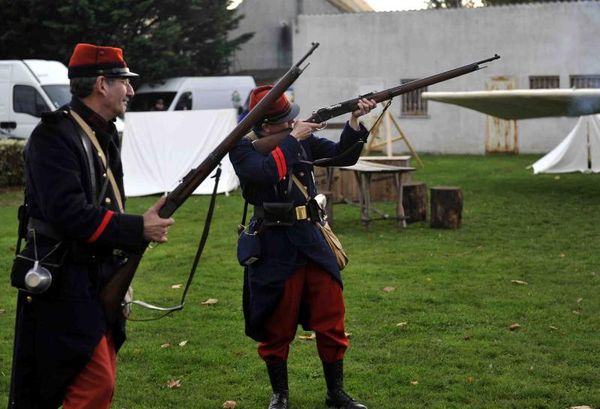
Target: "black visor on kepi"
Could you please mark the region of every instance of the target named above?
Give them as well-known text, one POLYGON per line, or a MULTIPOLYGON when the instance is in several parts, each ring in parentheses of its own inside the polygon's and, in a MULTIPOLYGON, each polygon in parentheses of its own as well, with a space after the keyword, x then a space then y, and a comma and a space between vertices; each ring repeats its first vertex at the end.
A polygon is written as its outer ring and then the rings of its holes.
POLYGON ((284 123, 290 121, 294 119, 298 116, 300 109, 298 105, 294 103, 290 103, 289 109, 275 116, 265 117, 263 123, 273 124, 277 124, 284 123))

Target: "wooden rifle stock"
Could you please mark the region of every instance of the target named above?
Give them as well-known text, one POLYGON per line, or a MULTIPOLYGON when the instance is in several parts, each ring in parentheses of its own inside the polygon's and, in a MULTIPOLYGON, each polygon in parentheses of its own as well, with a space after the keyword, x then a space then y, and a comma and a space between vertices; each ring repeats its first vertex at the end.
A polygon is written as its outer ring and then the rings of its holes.
MULTIPOLYGON (((160 218, 168 218, 191 196, 194 191, 211 173, 218 165, 222 159, 265 115, 268 109, 297 79, 306 67, 302 68, 300 66, 313 52, 319 45, 319 43, 313 43, 311 48, 300 61, 291 67, 277 82, 273 87, 213 151, 209 153, 202 163, 187 174, 176 188, 167 195, 165 203, 159 211, 160 218)), ((123 300, 141 260, 146 247, 150 243, 145 243, 141 251, 129 255, 127 261, 116 271, 100 293, 100 299, 109 323, 114 323, 120 313, 123 300)))
MULTIPOLYGON (((307 119, 303 122, 321 123, 333 118, 358 109, 358 101, 362 98, 372 99, 378 103, 389 100, 399 95, 406 93, 476 71, 485 67, 480 67, 480 65, 500 58, 496 53, 493 57, 424 78, 416 80, 378 92, 372 92, 353 99, 341 102, 331 106, 322 108, 317 110, 307 119)), ((289 130, 276 134, 262 137, 253 143, 254 149, 264 154, 269 153, 281 143, 289 133, 289 130)))

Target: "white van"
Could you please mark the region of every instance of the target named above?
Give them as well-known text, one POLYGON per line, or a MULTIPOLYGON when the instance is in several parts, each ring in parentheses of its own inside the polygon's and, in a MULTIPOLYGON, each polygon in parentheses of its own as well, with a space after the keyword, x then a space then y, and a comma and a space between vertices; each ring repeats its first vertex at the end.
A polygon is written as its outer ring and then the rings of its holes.
MULTIPOLYGON (((54 110, 70 102, 71 98, 70 89, 70 81, 68 77, 68 69, 61 62, 48 60, 30 59, 26 60, 0 60, 0 138, 28 138, 35 127, 39 123, 42 113, 54 110)), ((123 119, 117 118, 115 124, 118 132, 122 133, 124 126, 123 119)))
POLYGON ((222 76, 220 77, 179 77, 167 79, 163 83, 151 85, 144 84, 138 87, 130 107, 130 111, 148 111, 165 110, 169 111, 186 110, 220 109, 233 108, 240 109, 245 102, 251 90, 256 87, 254 79, 250 76, 222 76), (156 105, 157 101, 162 102, 162 108, 156 105))
POLYGON ((4 137, 23 138, 28 138, 33 129, 38 123, 43 112, 54 110, 70 101, 71 97, 69 89, 68 70, 62 63, 55 61, 30 59, 32 60, 0 60, 0 128, 4 137))

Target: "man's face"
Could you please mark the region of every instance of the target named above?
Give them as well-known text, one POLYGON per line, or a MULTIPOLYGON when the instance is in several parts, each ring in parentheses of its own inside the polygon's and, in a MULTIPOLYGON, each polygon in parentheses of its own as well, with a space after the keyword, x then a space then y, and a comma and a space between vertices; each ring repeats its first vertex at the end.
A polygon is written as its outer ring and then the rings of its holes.
POLYGON ((275 124, 263 124, 262 129, 263 127, 264 134, 267 135, 276 134, 292 128, 295 121, 296 120, 291 120, 286 122, 275 124))
POLYGON ((135 94, 133 88, 128 79, 124 78, 116 78, 107 80, 106 107, 115 117, 123 114, 126 112, 128 101, 135 94))

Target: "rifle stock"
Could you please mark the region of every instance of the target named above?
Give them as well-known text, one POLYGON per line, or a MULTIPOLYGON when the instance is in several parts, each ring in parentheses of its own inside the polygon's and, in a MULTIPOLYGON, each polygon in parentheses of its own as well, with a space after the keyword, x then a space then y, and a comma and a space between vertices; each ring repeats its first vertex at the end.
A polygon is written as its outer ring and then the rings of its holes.
MULTIPOLYGON (((362 98, 373 99, 378 103, 389 100, 399 95, 404 94, 431 85, 473 72, 481 69, 480 65, 501 58, 496 53, 493 57, 437 74, 424 78, 416 80, 394 87, 378 92, 373 92, 323 108, 314 111, 310 117, 303 122, 321 123, 333 118, 358 109, 358 101, 362 98)), ((253 143, 254 149, 264 154, 269 153, 281 143, 289 133, 289 130, 276 134, 262 137, 253 143)))
MULTIPOLYGON (((158 212, 161 218, 168 218, 191 196, 194 191, 211 173, 218 165, 222 159, 252 128, 265 115, 267 110, 298 78, 306 67, 302 68, 300 66, 314 51, 320 43, 313 43, 311 48, 300 61, 293 65, 277 82, 273 87, 249 113, 203 161, 199 166, 193 169, 186 175, 175 189, 167 195, 165 203, 158 212)), ((149 243, 145 243, 141 251, 129 255, 127 260, 113 275, 101 291, 99 297, 109 323, 114 323, 120 313, 123 300, 143 256, 145 249, 149 243)))

